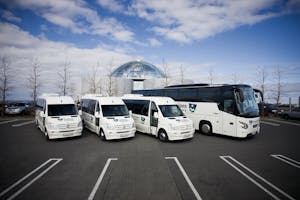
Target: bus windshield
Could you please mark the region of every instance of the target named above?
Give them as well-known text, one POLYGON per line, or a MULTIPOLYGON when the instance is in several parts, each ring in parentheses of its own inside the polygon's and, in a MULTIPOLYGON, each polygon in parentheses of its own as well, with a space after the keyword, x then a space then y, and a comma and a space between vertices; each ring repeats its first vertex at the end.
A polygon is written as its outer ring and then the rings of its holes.
POLYGON ((255 99, 254 93, 252 88, 250 87, 240 87, 236 90, 235 91, 235 99, 236 101, 239 114, 239 116, 246 117, 258 117, 259 115, 259 111, 257 103, 255 99))
POLYGON ((184 116, 184 115, 180 109, 177 105, 159 105, 159 107, 164 117, 173 117, 184 116))
POLYGON ((56 116, 73 115, 78 115, 77 110, 74 104, 57 104, 53 105, 48 105, 48 116, 56 116))
POLYGON ((104 117, 123 116, 128 116, 129 114, 127 107, 124 105, 103 105, 100 107, 102 108, 103 116, 104 117))

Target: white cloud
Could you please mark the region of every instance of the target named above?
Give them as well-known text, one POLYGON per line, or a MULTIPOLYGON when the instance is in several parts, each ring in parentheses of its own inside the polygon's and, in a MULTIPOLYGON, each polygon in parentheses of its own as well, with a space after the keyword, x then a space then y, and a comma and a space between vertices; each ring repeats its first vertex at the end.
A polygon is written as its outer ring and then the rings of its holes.
POLYGON ((150 46, 154 47, 158 47, 162 45, 162 43, 158 40, 155 38, 149 38, 148 41, 150 45, 150 46))
POLYGON ((286 13, 288 11, 292 12, 292 6, 300 8, 300 4, 299 0, 291 0, 286 3, 278 0, 242 1, 230 0, 208 1, 200 1, 188 0, 184 1, 180 0, 173 0, 170 4, 170 0, 155 0, 151 1, 145 0, 135 0, 130 7, 130 12, 155 24, 152 29, 156 34, 161 35, 171 40, 177 41, 181 43, 188 43, 195 40, 198 40, 213 36, 219 33, 233 29, 243 25, 251 25, 262 21, 266 19, 286 13))
MULTIPOLYGON (((40 62, 44 70, 43 77, 43 85, 42 92, 58 92, 57 83, 58 79, 57 72, 61 70, 66 58, 71 64, 71 73, 72 79, 71 81, 76 83, 78 88, 80 88, 80 77, 87 74, 99 61, 99 67, 103 68, 109 65, 112 60, 116 67, 135 58, 125 53, 122 50, 98 46, 98 47, 91 49, 81 49, 67 43, 50 41, 44 37, 36 37, 12 24, 0 22, 0 52, 2 52, 0 56, 7 56, 9 59, 14 72, 15 87, 10 98, 19 98, 26 93, 28 100, 30 92, 26 88, 27 79, 30 67, 33 59, 37 58, 40 62), (22 93, 18 93, 18 91, 22 91, 22 93)), ((104 76, 104 74, 100 74, 100 76, 104 76)))
POLYGON ((114 0, 98 0, 99 5, 101 5, 101 6, 110 10, 114 12, 119 12, 124 11, 124 7, 121 3, 120 5, 120 1, 114 0))
POLYGON ((2 12, 1 17, 7 20, 12 22, 16 22, 18 23, 22 21, 21 18, 18 17, 13 14, 12 12, 5 10, 0 9, 1 14, 2 12))
POLYGON ((44 18, 48 21, 54 24, 59 26, 70 30, 74 33, 80 34, 84 33, 105 36, 115 40, 119 40, 125 42, 129 42, 133 40, 134 33, 127 28, 123 26, 120 22, 112 18, 103 18, 99 16, 96 10, 91 9, 85 1, 81 0, 53 0, 49 1, 31 0, 24 0, 20 1, 16 0, 11 0, 9 4, 19 8, 27 9, 31 10, 38 15, 44 18))

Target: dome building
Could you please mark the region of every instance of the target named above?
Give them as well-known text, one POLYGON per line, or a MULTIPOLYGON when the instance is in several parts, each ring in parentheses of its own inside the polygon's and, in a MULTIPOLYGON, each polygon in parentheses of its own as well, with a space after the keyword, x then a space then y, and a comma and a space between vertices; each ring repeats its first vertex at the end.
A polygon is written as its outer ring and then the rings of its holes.
POLYGON ((160 69, 153 65, 149 63, 142 61, 132 61, 122 65, 115 70, 113 71, 112 76, 119 79, 120 80, 117 82, 124 82, 124 84, 130 84, 129 87, 131 87, 124 90, 127 92, 133 90, 145 89, 150 88, 146 86, 148 85, 153 87, 154 79, 160 79, 166 78, 164 74, 160 69), (126 81, 121 81, 120 79, 126 79, 131 81, 126 81))

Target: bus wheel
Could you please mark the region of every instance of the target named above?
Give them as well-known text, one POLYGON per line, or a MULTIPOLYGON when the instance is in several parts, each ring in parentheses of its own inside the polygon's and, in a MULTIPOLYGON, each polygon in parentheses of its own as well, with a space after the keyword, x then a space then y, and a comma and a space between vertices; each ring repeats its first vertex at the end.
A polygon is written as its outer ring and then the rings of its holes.
POLYGON ((105 141, 106 139, 106 137, 104 132, 101 128, 100 132, 99 137, 100 135, 101 140, 105 141))
POLYGON ((212 135, 212 127, 210 123, 211 122, 206 121, 202 121, 199 126, 199 129, 202 134, 208 135, 212 135))
POLYGON ((168 140, 168 138, 167 134, 164 130, 160 130, 158 134, 159 141, 160 140, 164 142, 168 140))
POLYGON ((45 129, 45 135, 47 140, 49 141, 50 139, 49 135, 46 128, 45 129))

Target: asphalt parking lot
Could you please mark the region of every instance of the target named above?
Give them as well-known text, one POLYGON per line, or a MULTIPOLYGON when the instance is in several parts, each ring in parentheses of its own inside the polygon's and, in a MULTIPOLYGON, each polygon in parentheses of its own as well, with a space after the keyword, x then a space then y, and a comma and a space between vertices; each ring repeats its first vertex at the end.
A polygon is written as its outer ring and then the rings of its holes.
POLYGON ((36 127, 31 118, 21 119, 6 119, 0 121, 0 199, 92 199, 160 199, 164 200, 169 199, 231 199, 300 199, 300 124, 292 121, 264 120, 261 125, 261 133, 252 138, 238 139, 221 136, 207 136, 196 133, 193 139, 183 141, 162 143, 156 138, 139 133, 132 139, 109 141, 101 141, 98 136, 85 129, 81 137, 48 141, 36 127))

